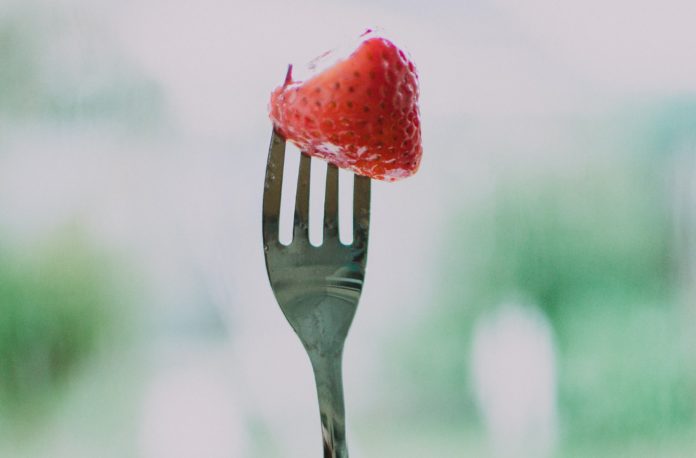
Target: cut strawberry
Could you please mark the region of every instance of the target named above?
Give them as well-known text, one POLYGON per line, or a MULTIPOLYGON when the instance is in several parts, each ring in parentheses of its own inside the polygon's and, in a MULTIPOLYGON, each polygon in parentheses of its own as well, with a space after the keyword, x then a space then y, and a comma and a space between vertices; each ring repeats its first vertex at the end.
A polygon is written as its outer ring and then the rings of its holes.
POLYGON ((273 91, 270 104, 270 116, 277 131, 309 155, 322 158, 335 165, 375 179, 393 181, 410 176, 418 170, 422 153, 420 119, 418 104, 418 78, 415 67, 405 53, 388 40, 367 34, 349 56, 305 81, 293 81, 290 67, 284 84, 273 91))

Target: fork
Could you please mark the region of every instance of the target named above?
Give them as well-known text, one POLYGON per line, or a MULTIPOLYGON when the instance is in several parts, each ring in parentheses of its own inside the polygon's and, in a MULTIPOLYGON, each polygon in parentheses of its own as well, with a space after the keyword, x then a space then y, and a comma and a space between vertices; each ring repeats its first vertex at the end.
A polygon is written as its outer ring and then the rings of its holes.
POLYGON ((345 430, 345 413, 342 380, 342 356, 345 340, 356 311, 364 281, 368 242, 370 205, 370 178, 355 175, 353 203, 353 242, 347 246, 339 240, 338 209, 338 169, 330 163, 327 168, 323 225, 323 243, 314 247, 309 240, 309 190, 311 159, 306 153, 301 154, 295 205, 292 243, 284 245, 279 242, 279 219, 286 140, 273 129, 266 171, 263 202, 262 231, 267 272, 274 295, 282 311, 307 351, 314 373, 318 397, 323 441, 324 458, 348 458, 345 430))

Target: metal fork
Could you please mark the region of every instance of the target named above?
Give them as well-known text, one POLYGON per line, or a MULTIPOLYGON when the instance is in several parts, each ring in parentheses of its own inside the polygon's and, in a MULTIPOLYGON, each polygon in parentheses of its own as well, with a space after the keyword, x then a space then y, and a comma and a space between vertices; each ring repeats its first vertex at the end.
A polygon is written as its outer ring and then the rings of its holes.
POLYGON ((278 304, 307 351, 313 368, 318 396, 323 440, 324 458, 347 458, 348 454, 345 433, 345 415, 342 380, 342 356, 345 340, 356 311, 364 280, 368 243, 370 195, 370 179, 355 174, 353 204, 353 242, 349 246, 340 242, 338 231, 338 169, 330 163, 327 169, 324 212, 323 243, 318 248, 310 244, 308 232, 309 222, 309 207, 310 157, 303 153, 300 162, 294 217, 293 240, 288 246, 279 242, 279 219, 286 140, 274 130, 272 134, 265 179, 262 226, 266 267, 271 286, 278 304))

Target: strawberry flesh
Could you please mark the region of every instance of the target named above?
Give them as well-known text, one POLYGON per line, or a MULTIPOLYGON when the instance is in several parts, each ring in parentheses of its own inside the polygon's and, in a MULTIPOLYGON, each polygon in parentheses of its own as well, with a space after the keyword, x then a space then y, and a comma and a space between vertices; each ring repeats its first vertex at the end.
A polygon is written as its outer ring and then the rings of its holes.
POLYGON ((273 91, 270 104, 270 117, 277 131, 307 154, 322 158, 335 165, 375 179, 393 181, 410 176, 418 170, 422 154, 420 119, 418 104, 418 77, 414 65, 405 54, 390 41, 381 37, 369 37, 360 42, 356 50, 346 58, 305 81, 293 81, 290 68, 284 84, 273 91))

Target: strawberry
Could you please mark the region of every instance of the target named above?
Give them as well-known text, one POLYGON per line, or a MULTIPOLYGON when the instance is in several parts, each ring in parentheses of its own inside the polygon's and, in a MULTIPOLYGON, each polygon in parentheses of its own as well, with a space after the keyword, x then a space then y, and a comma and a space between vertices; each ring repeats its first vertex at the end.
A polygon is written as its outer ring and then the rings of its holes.
POLYGON ((385 181, 393 181, 410 176, 418 170, 422 153, 420 119, 418 104, 418 77, 414 65, 406 55, 389 40, 365 34, 358 46, 349 56, 305 81, 293 81, 290 67, 284 84, 272 92, 269 111, 276 130, 307 154, 324 159, 339 167, 349 169, 358 174, 385 181))

